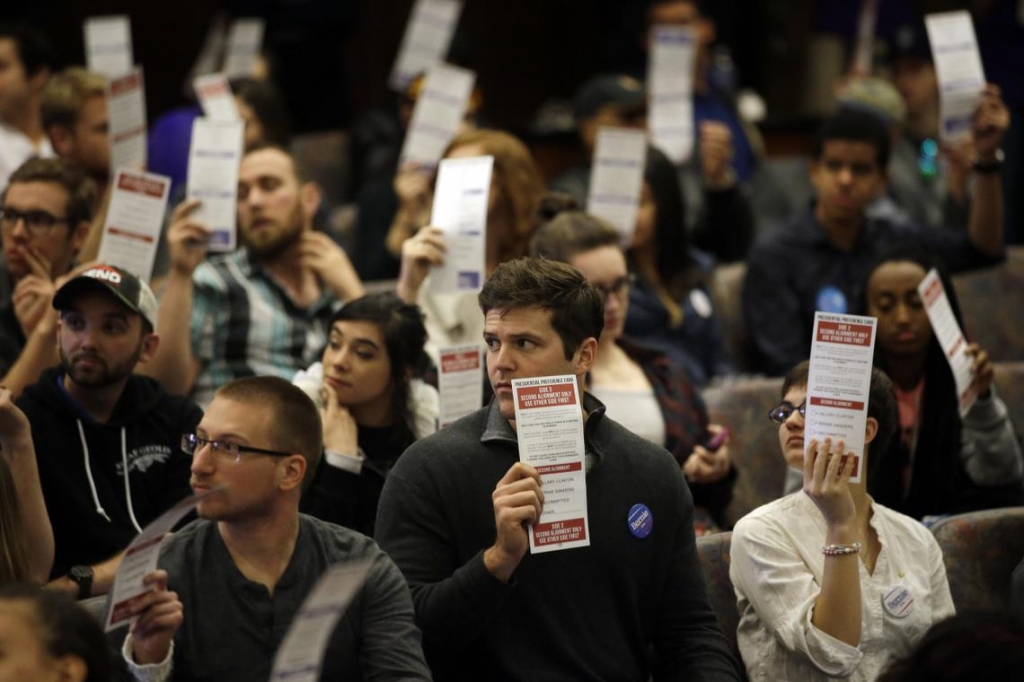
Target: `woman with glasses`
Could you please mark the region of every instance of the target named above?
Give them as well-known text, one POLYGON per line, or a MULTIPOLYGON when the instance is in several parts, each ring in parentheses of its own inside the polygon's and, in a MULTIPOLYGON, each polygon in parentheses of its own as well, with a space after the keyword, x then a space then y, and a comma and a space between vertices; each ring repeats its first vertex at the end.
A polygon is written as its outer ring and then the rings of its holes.
MULTIPOLYGON (((935 259, 915 245, 899 247, 880 257, 862 282, 859 311, 878 318, 874 364, 893 378, 899 409, 899 437, 894 439, 884 457, 873 462, 870 493, 880 502, 917 519, 977 510, 1024 504, 1024 456, 1005 404, 997 397, 993 383, 993 367, 985 351, 974 343, 967 344, 966 353, 972 358, 973 392, 979 397, 962 417, 959 411, 957 392, 951 367, 933 331, 917 287, 931 269, 939 265, 935 259)), ((937 267, 950 305, 962 330, 963 324, 955 290, 943 268, 937 267)))
POLYGON ((809 363, 803 362, 784 378, 781 402, 769 412, 769 418, 778 424, 779 444, 787 464, 803 471, 803 489, 759 508, 738 521, 732 534, 730 576, 736 592, 740 619, 736 638, 750 680, 798 680, 811 682, 843 678, 857 682, 874 680, 891 659, 907 655, 933 624, 955 613, 940 549, 932 533, 913 519, 879 504, 868 494, 873 459, 883 456, 898 426, 891 380, 880 370, 872 370, 864 450, 859 459, 862 475, 859 482, 851 482, 855 459, 842 442, 830 439, 805 441, 804 422, 809 363))
POLYGON ((623 337, 623 327, 629 308, 632 277, 628 271, 617 230, 599 219, 577 210, 564 210, 575 206, 570 197, 550 194, 541 203, 541 217, 548 219, 535 236, 531 245, 532 254, 568 263, 580 271, 590 283, 603 293, 605 300, 605 321, 594 365, 588 377, 587 390, 604 403, 610 417, 638 435, 667 448, 679 463, 689 482, 695 504, 695 529, 698 535, 725 527, 724 511, 730 500, 736 474, 728 453, 727 436, 719 425, 710 425, 704 403, 683 372, 663 352, 623 337), (703 446, 720 434, 719 447, 713 451, 703 446))
MULTIPOLYGON (((630 289, 630 308, 624 330, 627 335, 659 349, 686 371, 692 382, 700 388, 712 379, 733 373, 720 323, 713 306, 709 285, 712 262, 709 256, 690 247, 683 196, 675 168, 665 155, 653 147, 648 147, 641 197, 632 240, 627 251, 630 270, 637 275, 636 285, 630 289)), ((728 223, 728 215, 712 218, 715 211, 724 212, 710 204, 704 231, 727 231, 730 225, 713 223, 728 223)))
POLYGON ((312 488, 304 498, 302 511, 372 536, 379 496, 387 475, 403 451, 415 441, 435 431, 439 405, 436 389, 411 375, 422 357, 426 333, 419 307, 402 302, 397 296, 388 293, 368 295, 345 304, 333 317, 322 361, 296 376, 293 382, 305 391, 321 409, 325 454, 312 488))

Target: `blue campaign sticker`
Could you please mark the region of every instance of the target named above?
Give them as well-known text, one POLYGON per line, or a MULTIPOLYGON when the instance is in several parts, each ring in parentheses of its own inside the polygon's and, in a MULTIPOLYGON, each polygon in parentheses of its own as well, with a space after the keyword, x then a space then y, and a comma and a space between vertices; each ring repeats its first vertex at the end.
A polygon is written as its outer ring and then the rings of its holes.
POLYGON ((646 538, 653 531, 653 515, 649 508, 644 504, 638 503, 631 508, 628 515, 628 524, 630 532, 636 537, 642 539, 646 538))
POLYGON ((815 310, 828 313, 844 314, 848 312, 848 306, 846 298, 842 291, 834 286, 830 285, 822 288, 817 294, 815 302, 815 310))
POLYGON ((892 587, 882 598, 884 608, 889 614, 896 618, 903 618, 909 615, 913 609, 914 598, 908 589, 900 585, 892 587))

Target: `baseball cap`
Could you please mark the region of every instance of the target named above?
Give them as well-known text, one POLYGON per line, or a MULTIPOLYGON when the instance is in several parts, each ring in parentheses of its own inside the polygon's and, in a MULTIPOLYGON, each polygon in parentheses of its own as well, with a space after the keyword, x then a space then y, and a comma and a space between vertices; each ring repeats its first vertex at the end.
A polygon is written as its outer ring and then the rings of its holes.
POLYGON ((890 47, 891 59, 895 59, 899 57, 915 57, 928 62, 933 61, 929 40, 924 22, 919 20, 902 25, 897 29, 893 36, 890 47))
POLYGON ((573 113, 577 121, 592 117, 600 107, 609 104, 614 104, 625 110, 634 110, 639 114, 646 106, 646 95, 642 83, 635 78, 623 74, 617 75, 611 74, 595 76, 584 83, 577 91, 573 99, 573 113))
POLYGON ((840 106, 868 111, 880 117, 886 125, 902 124, 906 114, 906 106, 899 92, 892 83, 887 80, 875 77, 867 77, 852 82, 838 98, 840 106))
POLYGON ((101 291, 110 293, 132 311, 142 316, 155 331, 157 322, 157 302, 155 296, 149 286, 131 273, 112 265, 100 264, 86 271, 67 282, 56 292, 53 301, 53 307, 58 310, 63 310, 70 306, 70 299, 80 293, 88 291, 101 291))

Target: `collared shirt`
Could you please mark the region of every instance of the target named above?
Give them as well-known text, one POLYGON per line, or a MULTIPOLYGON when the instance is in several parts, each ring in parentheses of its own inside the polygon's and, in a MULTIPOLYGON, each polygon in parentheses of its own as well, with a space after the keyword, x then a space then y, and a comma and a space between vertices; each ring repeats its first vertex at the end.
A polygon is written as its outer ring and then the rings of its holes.
POLYGON ((822 551, 826 536, 826 521, 811 499, 801 491, 760 507, 736 523, 732 538, 730 576, 736 592, 739 612, 738 643, 751 682, 784 681, 817 682, 842 677, 856 682, 874 680, 892 658, 907 655, 933 624, 955 614, 940 548, 931 533, 915 520, 873 502, 871 524, 882 547, 871 574, 858 558, 862 603, 861 643, 855 647, 830 636, 813 625, 814 604, 820 593, 825 563, 822 551))
POLYGON ((750 337, 757 368, 769 374, 780 376, 809 356, 815 310, 838 312, 854 312, 856 291, 875 259, 891 247, 914 240, 934 251, 943 261, 949 272, 955 273, 997 265, 1005 256, 992 257, 981 252, 972 244, 966 231, 922 229, 910 224, 897 224, 884 219, 868 219, 858 240, 850 251, 843 251, 833 245, 824 229, 814 218, 812 205, 800 218, 782 230, 772 233, 751 252, 743 288, 743 305, 745 325, 750 337))
POLYGON ((267 375, 277 376, 290 380, 298 370, 306 368, 316 360, 326 344, 329 322, 335 308, 336 300, 326 291, 308 308, 299 307, 265 269, 251 261, 246 250, 241 249, 233 253, 211 259, 197 267, 193 279, 194 294, 191 321, 192 355, 202 363, 192 397, 201 405, 207 406, 218 388, 235 379, 248 376, 267 375))

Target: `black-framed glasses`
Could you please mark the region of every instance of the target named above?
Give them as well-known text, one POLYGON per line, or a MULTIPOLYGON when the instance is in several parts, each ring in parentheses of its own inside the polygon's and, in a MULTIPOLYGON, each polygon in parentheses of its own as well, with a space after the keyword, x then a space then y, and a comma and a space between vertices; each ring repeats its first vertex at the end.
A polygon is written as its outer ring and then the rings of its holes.
POLYGON ((776 405, 768 412, 768 416, 771 421, 780 424, 784 423, 795 411, 800 413, 801 417, 806 417, 806 400, 798 406, 793 406, 790 402, 783 401, 776 405))
POLYGON ((629 287, 635 283, 635 274, 631 273, 617 279, 609 285, 605 285, 591 282, 591 285, 600 292, 605 299, 613 295, 619 297, 623 297, 628 293, 629 287))
POLYGON ((265 449, 242 445, 226 441, 213 440, 205 438, 193 433, 194 434, 183 434, 181 440, 181 448, 184 453, 193 456, 202 447, 208 445, 215 456, 224 461, 235 462, 239 461, 243 452, 247 452, 278 457, 290 457, 293 453, 265 449))
POLYGON ((9 233, 13 232, 19 220, 24 220, 26 229, 32 237, 42 237, 48 235, 56 224, 68 222, 68 217, 58 217, 41 210, 21 211, 8 207, 0 207, 0 227, 5 232, 9 233))

